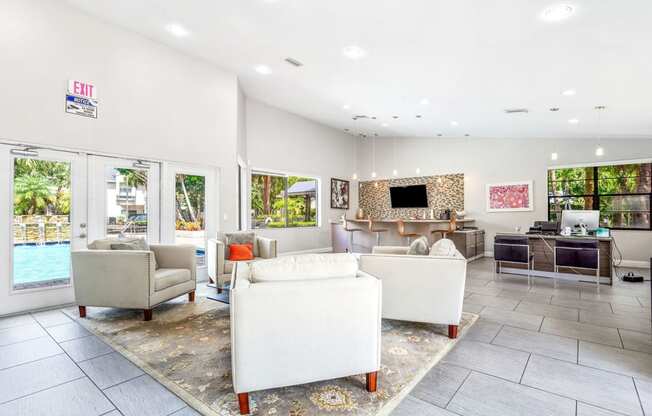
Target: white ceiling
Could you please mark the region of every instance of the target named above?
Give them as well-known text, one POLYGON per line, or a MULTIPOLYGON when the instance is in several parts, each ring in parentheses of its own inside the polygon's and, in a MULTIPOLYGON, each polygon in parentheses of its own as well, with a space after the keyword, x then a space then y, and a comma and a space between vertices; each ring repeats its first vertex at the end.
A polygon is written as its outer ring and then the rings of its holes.
POLYGON ((540 12, 556 0, 216 0, 65 0, 83 10, 197 57, 202 57, 238 75, 248 96, 337 128, 389 136, 433 136, 458 137, 468 134, 474 137, 652 137, 652 23, 652 2, 648 0, 565 0, 578 10, 569 20, 552 24, 541 21, 540 12), (353 43, 367 50, 367 57, 354 62, 342 56, 341 49, 353 43), (174 37, 164 28, 170 23, 179 23, 191 33, 185 38, 174 37), (265 76, 253 70, 259 64, 269 65, 273 73, 265 76), (504 114, 506 108, 528 108, 529 114, 504 114), (298 69, 283 61, 288 56, 305 63, 298 69), (352 121, 354 114, 374 115, 378 119, 352 121), (596 105, 606 105, 599 129, 596 105), (578 92, 574 97, 563 97, 560 92, 572 88, 578 92), (566 121, 574 117, 580 120, 575 126, 566 121), (419 104, 422 97, 431 101, 429 105, 419 104), (559 112, 549 112, 549 107, 560 107, 559 112), (344 103, 351 105, 351 110, 343 110, 344 103))

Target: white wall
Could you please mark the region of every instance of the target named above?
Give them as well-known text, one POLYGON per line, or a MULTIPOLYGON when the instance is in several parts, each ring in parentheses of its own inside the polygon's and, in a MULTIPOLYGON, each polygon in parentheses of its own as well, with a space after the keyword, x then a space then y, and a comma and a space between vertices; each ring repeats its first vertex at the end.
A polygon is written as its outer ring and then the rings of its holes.
MULTIPOLYGON (((345 211, 330 209, 330 177, 346 179, 352 175, 354 163, 353 138, 335 129, 319 124, 251 99, 246 100, 247 153, 250 167, 254 169, 263 169, 317 177, 321 180, 321 197, 320 201, 321 217, 321 226, 317 228, 298 228, 267 230, 260 230, 259 234, 278 239, 280 252, 289 252, 330 248, 330 219, 337 219, 345 211)), ((350 196, 352 204, 357 200, 357 185, 352 182, 350 196)))
MULTIPOLYGON (((517 225, 527 230, 534 220, 547 220, 547 170, 548 166, 648 158, 652 158, 652 140, 610 140, 602 142, 606 155, 600 158, 594 155, 596 142, 591 140, 513 139, 481 139, 397 138, 393 139, 376 139, 376 169, 380 178, 389 177, 395 167, 399 172, 399 176, 416 176, 415 169, 419 166, 422 175, 456 173, 465 173, 465 207, 469 217, 477 218, 477 225, 487 230, 487 246, 489 250, 495 232, 513 232, 517 225), (490 213, 485 212, 485 184, 516 180, 534 180, 534 212, 490 213), (551 162, 550 156, 552 152, 559 152, 559 161, 551 162)), ((652 253, 652 231, 615 231, 614 236, 626 260, 648 264, 652 253)), ((362 179, 369 179, 371 168, 371 141, 359 141, 358 162, 362 179)))
POLYGON ((237 104, 238 86, 236 76, 123 29, 102 22, 59 1, 47 0, 4 0, 0 9, 0 89, 0 139, 16 140, 138 157, 219 166, 222 178, 220 197, 223 213, 229 218, 221 221, 221 229, 236 228, 236 188, 237 104), (68 78, 92 82, 96 85, 99 102, 98 119, 89 119, 64 113, 64 105, 68 78))

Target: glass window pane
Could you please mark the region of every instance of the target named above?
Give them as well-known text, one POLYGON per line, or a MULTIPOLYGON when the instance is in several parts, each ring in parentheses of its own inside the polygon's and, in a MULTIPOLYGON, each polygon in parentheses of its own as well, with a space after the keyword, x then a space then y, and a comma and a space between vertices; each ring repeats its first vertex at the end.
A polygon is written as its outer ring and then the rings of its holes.
POLYGON ((627 195, 625 196, 600 196, 600 203, 601 221, 605 226, 617 228, 650 229, 650 195, 627 195))
POLYGON ((601 166, 598 168, 599 176, 599 194, 613 194, 650 193, 652 188, 652 182, 651 178, 652 168, 652 164, 633 164, 610 166, 601 166))
POLYGON ((20 158, 15 158, 14 165, 13 195, 14 199, 13 226, 14 253, 13 260, 13 289, 22 289, 63 284, 68 284, 70 280, 70 238, 71 170, 70 163, 20 158))
POLYGON ((594 191, 594 171, 593 167, 588 167, 584 168, 571 168, 548 170, 548 188, 549 196, 582 195, 591 195, 594 191))
POLYGON ((291 227, 312 227, 317 226, 317 180, 310 178, 291 176, 288 179, 288 225, 291 227))
POLYGON ((109 238, 117 238, 121 236, 132 238, 147 238, 148 217, 147 212, 147 190, 148 174, 147 170, 128 168, 107 168, 106 177, 106 233, 109 238))
POLYGON ((557 197, 555 198, 549 198, 549 221, 561 221, 561 211, 566 209, 577 210, 593 210, 593 197, 557 197))
POLYGON ((251 220, 252 228, 281 228, 286 227, 285 191, 286 181, 286 177, 264 174, 252 174, 251 183, 251 220))
POLYGON ((179 173, 176 176, 175 196, 176 212, 176 223, 175 240, 177 244, 191 244, 197 247, 197 266, 201 266, 205 265, 205 243, 206 239, 205 216, 205 177, 197 175, 190 175, 179 173))

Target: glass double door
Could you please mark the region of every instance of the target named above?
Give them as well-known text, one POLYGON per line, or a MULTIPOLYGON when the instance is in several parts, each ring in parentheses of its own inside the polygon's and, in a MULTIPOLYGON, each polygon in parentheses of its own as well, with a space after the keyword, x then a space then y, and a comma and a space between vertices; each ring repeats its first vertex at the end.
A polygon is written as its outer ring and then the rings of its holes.
POLYGON ((145 238, 151 242, 159 242, 159 172, 160 164, 77 153, 0 145, 0 217, 5 219, 0 224, 0 315, 74 302, 73 279, 71 267, 71 251, 86 248, 89 241, 102 238, 134 237, 145 238))

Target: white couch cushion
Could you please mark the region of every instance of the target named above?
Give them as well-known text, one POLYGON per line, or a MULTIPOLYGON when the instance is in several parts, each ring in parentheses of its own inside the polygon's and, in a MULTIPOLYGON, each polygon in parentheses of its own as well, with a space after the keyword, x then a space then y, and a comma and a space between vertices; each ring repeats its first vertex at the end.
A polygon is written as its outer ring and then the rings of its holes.
POLYGON ((339 254, 310 254, 280 257, 275 259, 259 261, 251 263, 251 274, 250 278, 253 283, 262 282, 279 281, 300 280, 321 279, 337 277, 349 277, 354 278, 358 271, 358 264, 355 256, 347 253, 339 254))
POLYGON ((410 245, 407 254, 410 255, 428 255, 428 241, 425 236, 421 236, 413 241, 410 245))
POLYGON ((451 257, 455 257, 457 253, 456 247, 453 241, 449 239, 441 239, 432 245, 429 255, 432 256, 451 257))
POLYGON ((186 269, 169 269, 161 268, 155 271, 155 291, 159 291, 185 282, 191 280, 191 275, 190 270, 186 269))

